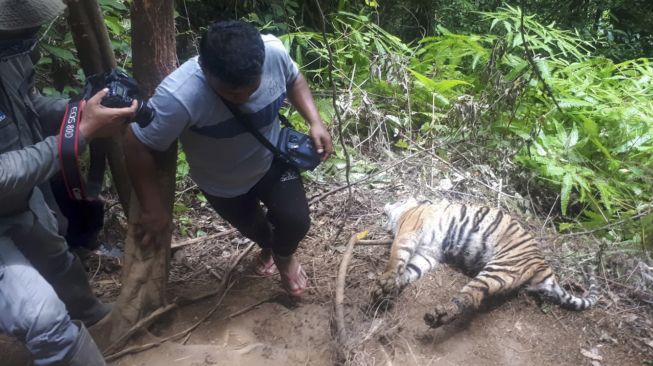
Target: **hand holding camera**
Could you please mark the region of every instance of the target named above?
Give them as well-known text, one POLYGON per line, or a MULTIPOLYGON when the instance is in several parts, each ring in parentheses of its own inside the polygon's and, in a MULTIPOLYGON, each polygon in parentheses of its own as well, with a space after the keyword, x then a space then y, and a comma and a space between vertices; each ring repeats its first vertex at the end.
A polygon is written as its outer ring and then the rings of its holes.
POLYGON ((125 124, 125 120, 132 120, 136 113, 138 108, 138 102, 133 100, 130 106, 121 108, 113 108, 102 105, 104 98, 109 94, 109 90, 105 88, 101 90, 84 102, 82 117, 79 123, 79 130, 88 143, 93 139, 119 135, 125 124))
POLYGON ((94 75, 88 78, 82 92, 82 98, 86 101, 80 124, 80 131, 87 140, 98 137, 104 137, 116 135, 124 126, 124 122, 136 122, 142 127, 147 126, 154 117, 155 113, 140 97, 137 81, 121 70, 115 69, 108 73, 94 75))

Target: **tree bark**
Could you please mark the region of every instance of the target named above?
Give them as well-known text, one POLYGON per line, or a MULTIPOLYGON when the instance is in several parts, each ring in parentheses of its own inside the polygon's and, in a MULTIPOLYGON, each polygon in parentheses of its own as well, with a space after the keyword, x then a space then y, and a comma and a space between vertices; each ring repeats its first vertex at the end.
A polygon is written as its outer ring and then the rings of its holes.
MULTIPOLYGON (((69 15, 67 19, 82 68, 86 76, 108 71, 117 65, 106 27, 103 21, 101 11, 96 0, 66 0, 69 15)), ((117 138, 96 139, 92 144, 95 152, 102 153, 107 157, 110 169, 120 202, 125 212, 129 212, 129 201, 131 186, 125 163, 121 140, 117 138)))
MULTIPOLYGON (((111 170, 123 207, 129 218, 129 225, 125 247, 125 258, 122 275, 122 289, 110 315, 92 327, 91 331, 101 351, 115 342, 142 318, 166 304, 165 292, 168 276, 168 263, 171 235, 150 247, 141 247, 134 233, 135 224, 141 215, 136 195, 132 190, 124 161, 124 155, 119 139, 100 141, 101 148, 105 148, 108 153, 111 170)), ((140 85, 142 96, 151 96, 155 88, 176 66, 174 15, 173 0, 133 0, 131 9, 133 73, 140 85)), ((67 0, 69 11, 69 23, 83 69, 87 76, 109 70, 117 65, 97 0, 67 0)), ((157 176, 159 185, 162 189, 167 210, 171 211, 174 196, 177 147, 175 143, 169 150, 157 156, 159 169, 157 176)))
MULTIPOLYGON (((125 332, 145 316, 166 304, 166 288, 168 276, 171 235, 162 238, 154 246, 142 247, 135 236, 135 226, 140 216, 140 208, 135 192, 131 193, 129 225, 125 246, 125 259, 123 271, 121 292, 115 304, 116 311, 112 311, 110 343, 114 342, 125 332)), ((131 6, 133 73, 141 87, 141 91, 144 96, 151 96, 155 88, 176 66, 174 15, 173 0, 133 0, 131 6)), ((171 148, 157 156, 157 182, 162 191, 166 210, 172 211, 174 197, 177 147, 176 142, 171 148)), ((109 344, 100 345, 102 350, 109 344)))

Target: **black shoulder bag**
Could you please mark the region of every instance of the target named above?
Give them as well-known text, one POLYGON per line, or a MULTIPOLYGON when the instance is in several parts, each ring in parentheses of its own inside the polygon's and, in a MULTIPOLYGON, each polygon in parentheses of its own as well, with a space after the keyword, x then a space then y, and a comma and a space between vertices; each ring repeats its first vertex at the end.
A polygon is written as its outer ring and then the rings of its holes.
POLYGON ((227 106, 236 119, 245 126, 250 133, 263 145, 273 153, 274 157, 302 171, 315 169, 321 163, 321 155, 317 153, 311 138, 307 135, 293 129, 286 118, 279 114, 278 117, 283 125, 280 130, 278 140, 276 146, 274 145, 258 131, 237 107, 222 99, 223 103, 227 106))

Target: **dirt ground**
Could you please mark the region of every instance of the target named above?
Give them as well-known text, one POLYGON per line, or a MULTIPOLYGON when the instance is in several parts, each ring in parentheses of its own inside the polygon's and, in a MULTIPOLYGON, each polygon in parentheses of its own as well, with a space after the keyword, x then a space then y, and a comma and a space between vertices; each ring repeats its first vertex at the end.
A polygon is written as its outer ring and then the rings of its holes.
MULTIPOLYGON (((371 310, 368 305, 375 280, 382 272, 389 255, 388 246, 362 246, 356 248, 348 270, 344 306, 350 351, 346 353, 344 363, 350 365, 634 365, 653 364, 652 305, 604 280, 603 297, 598 306, 586 312, 576 313, 545 304, 524 293, 495 301, 474 316, 434 330, 428 328, 421 319, 436 303, 446 301, 468 281, 464 275, 448 267, 433 272, 404 291, 393 308, 385 312, 371 310)), ((216 313, 192 332, 190 338, 180 342, 167 342, 151 350, 123 357, 111 364, 116 365, 333 365, 344 361, 338 357, 343 347, 335 341, 333 301, 336 275, 345 244, 353 233, 369 230, 369 238, 384 238, 389 236, 382 228, 382 205, 394 199, 412 194, 430 198, 443 194, 449 198, 487 204, 489 194, 479 186, 479 179, 444 190, 431 189, 438 183, 424 181, 424 171, 406 162, 390 178, 356 186, 349 201, 345 190, 324 196, 333 186, 309 185, 313 226, 298 252, 310 280, 310 290, 297 302, 282 292, 277 278, 260 278, 253 274, 255 250, 236 268, 235 281, 216 313)), ((170 297, 206 292, 215 287, 222 272, 246 243, 239 235, 189 246, 174 255, 170 297)), ((520 218, 524 225, 540 232, 543 250, 558 272, 559 279, 567 288, 582 292, 585 284, 578 264, 594 261, 598 241, 584 237, 557 237, 538 214, 531 214, 505 186, 502 207, 520 218)), ((178 310, 151 332, 161 337, 186 329, 214 307, 217 300, 213 298, 178 310)), ((198 226, 223 230, 227 227, 206 207, 196 209, 198 226)), ((605 255, 604 276, 621 277, 615 263, 612 269, 609 255, 605 255)), ((630 270, 640 263, 618 258, 617 262, 630 270)))
MULTIPOLYGON (((121 357, 108 364, 115 366, 159 365, 199 366, 204 365, 332 365, 342 363, 349 365, 647 365, 653 365, 653 295, 641 271, 650 270, 652 262, 636 251, 630 254, 610 247, 605 251, 600 241, 590 236, 565 236, 554 233, 549 218, 530 209, 527 202, 504 186, 498 188, 483 176, 456 181, 452 174, 435 178, 425 173, 421 164, 407 162, 396 168, 391 179, 381 174, 374 180, 356 185, 349 200, 347 189, 329 193, 335 185, 313 183, 308 185, 313 225, 298 254, 310 279, 310 289, 298 300, 292 299, 281 290, 278 277, 264 278, 255 276, 253 271, 257 249, 245 257, 232 274, 233 283, 222 301, 216 296, 176 309, 152 327, 148 335, 133 340, 130 345, 154 342, 188 328, 217 306, 217 311, 182 340, 164 342, 151 349, 121 357), (392 309, 378 312, 368 306, 375 280, 382 272, 389 255, 388 246, 358 246, 348 270, 344 304, 348 341, 344 360, 338 358, 344 348, 336 342, 333 318, 336 276, 346 241, 354 233, 369 230, 368 238, 385 238, 389 236, 382 228, 382 205, 407 194, 431 197, 443 195, 451 199, 499 205, 519 218, 524 225, 538 232, 542 249, 556 271, 560 282, 569 289, 582 293, 585 283, 579 265, 594 262, 597 251, 602 253, 602 267, 598 278, 603 296, 596 308, 579 313, 562 310, 522 293, 495 301, 474 316, 434 330, 427 327, 422 319, 438 302, 448 301, 469 279, 447 266, 429 274, 404 291, 392 309), (453 185, 441 183, 448 177, 454 179, 453 185)), ((227 267, 248 244, 240 235, 235 234, 215 240, 203 240, 174 251, 171 266, 169 299, 208 292, 216 288, 227 267)), ((86 262, 96 293, 109 302, 120 292, 120 259, 91 255, 86 262)), ((198 202, 193 202, 191 227, 212 234, 229 228, 212 211, 198 202)), ((119 234, 109 234, 104 240, 121 241, 119 234)))

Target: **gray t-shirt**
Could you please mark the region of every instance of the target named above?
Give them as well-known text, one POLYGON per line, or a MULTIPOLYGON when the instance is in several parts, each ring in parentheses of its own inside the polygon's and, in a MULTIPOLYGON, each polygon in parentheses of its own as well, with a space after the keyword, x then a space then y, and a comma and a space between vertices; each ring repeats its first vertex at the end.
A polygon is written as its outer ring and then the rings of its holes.
MULTIPOLYGON (((229 198, 246 193, 260 180, 270 167, 273 156, 233 115, 207 83, 196 56, 186 62, 164 79, 149 102, 150 107, 156 109, 156 116, 150 125, 141 129, 135 122, 130 126, 136 137, 145 145, 155 150, 164 151, 179 137, 189 165, 191 177, 201 189, 211 195, 229 198)), ((279 39, 271 35, 263 35, 265 54, 261 84, 247 102, 239 107, 265 137, 272 141, 278 140, 279 129, 278 112, 286 96, 286 85, 294 81, 300 72, 279 39)))

